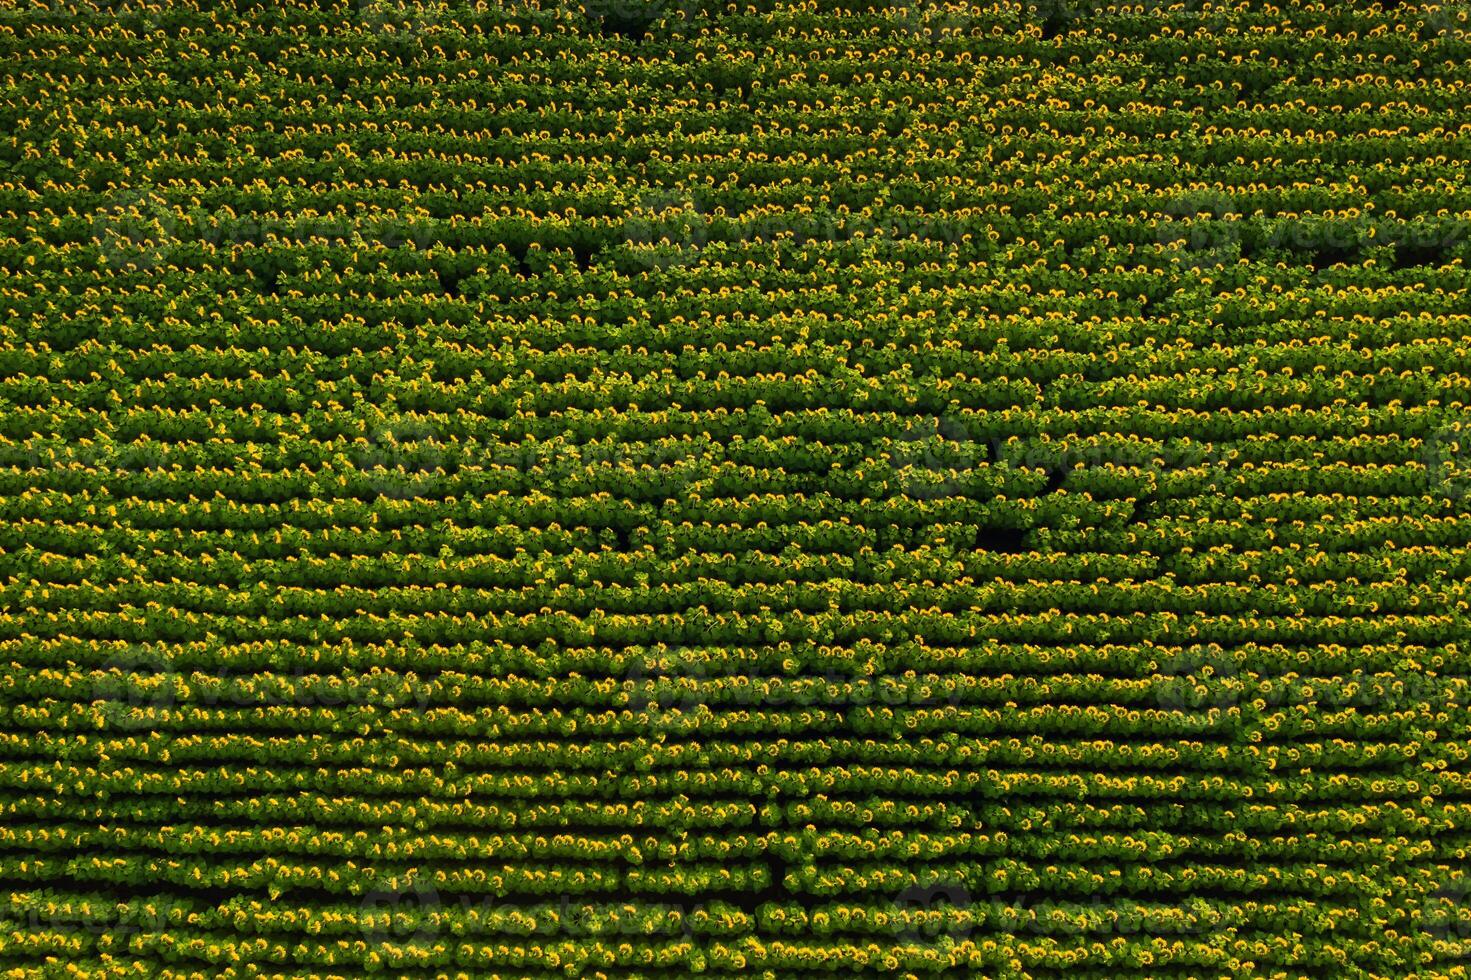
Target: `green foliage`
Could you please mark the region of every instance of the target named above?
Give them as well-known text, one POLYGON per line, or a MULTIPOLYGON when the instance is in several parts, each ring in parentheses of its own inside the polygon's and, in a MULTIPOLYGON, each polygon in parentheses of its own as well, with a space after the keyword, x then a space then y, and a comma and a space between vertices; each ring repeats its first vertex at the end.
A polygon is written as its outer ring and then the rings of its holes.
POLYGON ((0 977, 539 977, 1454 978, 1471 952, 1466 863, 1471 843, 1471 419, 1469 56, 1466 6, 1093 2, 714 3, 707 0, 347 0, 332 5, 39 1, 0 8, 0 668, 0 977))

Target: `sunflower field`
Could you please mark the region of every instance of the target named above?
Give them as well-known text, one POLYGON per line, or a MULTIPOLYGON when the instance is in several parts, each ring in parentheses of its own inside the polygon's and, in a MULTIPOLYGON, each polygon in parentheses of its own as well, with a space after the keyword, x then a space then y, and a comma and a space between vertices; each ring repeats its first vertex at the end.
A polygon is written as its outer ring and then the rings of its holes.
POLYGON ((378 978, 1209 980, 1471 978, 1471 3, 1025 0, 0 0, 0 978, 378 978))

